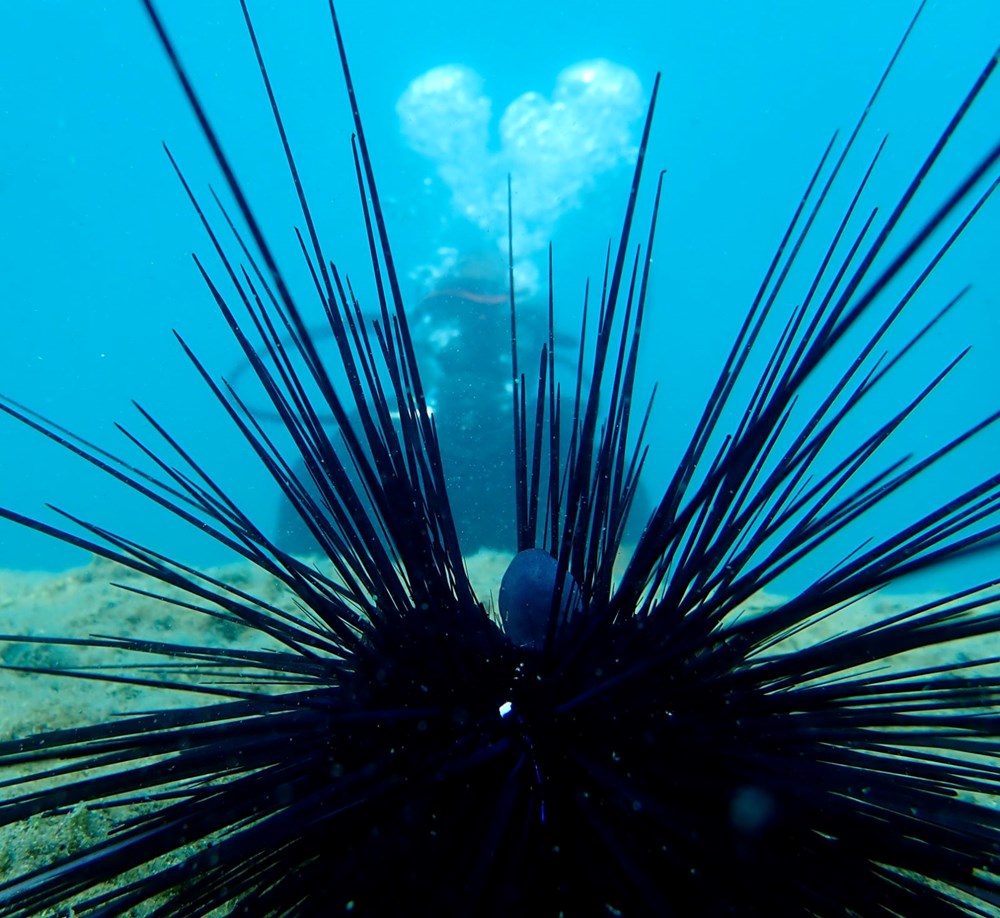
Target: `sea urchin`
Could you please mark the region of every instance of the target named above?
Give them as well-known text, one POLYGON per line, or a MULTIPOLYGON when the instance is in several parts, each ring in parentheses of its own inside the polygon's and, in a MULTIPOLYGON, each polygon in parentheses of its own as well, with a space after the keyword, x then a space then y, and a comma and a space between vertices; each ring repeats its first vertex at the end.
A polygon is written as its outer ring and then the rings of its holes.
POLYGON ((474 592, 460 551, 434 419, 428 409, 337 18, 329 7, 356 128, 355 159, 378 302, 373 324, 322 247, 245 4, 246 24, 302 211, 301 255, 347 375, 347 391, 338 393, 249 201, 151 3, 145 4, 236 203, 212 220, 170 156, 223 268, 218 276, 196 264, 282 425, 280 439, 180 340, 194 367, 323 551, 322 566, 285 554, 163 425, 141 409, 157 443, 130 436, 152 471, 125 462, 7 399, 0 407, 274 577, 293 602, 273 602, 70 514, 67 530, 5 508, 1 516, 111 560, 149 579, 128 588, 253 634, 257 644, 202 646, 132 636, 4 637, 8 645, 45 644, 122 653, 145 668, 8 668, 141 687, 165 699, 161 709, 0 742, 4 780, 0 824, 18 825, 42 814, 106 810, 121 815, 105 838, 0 882, 0 915, 18 916, 71 907, 76 914, 499 914, 843 915, 992 914, 999 900, 1000 661, 973 649, 960 663, 929 662, 921 653, 1000 628, 993 579, 867 621, 853 616, 856 602, 901 578, 980 548, 1000 536, 1000 474, 958 488, 885 535, 863 537, 868 519, 1000 419, 1000 411, 919 457, 892 457, 893 434, 942 386, 962 356, 946 359, 898 403, 886 391, 902 361, 958 299, 943 304, 929 323, 907 326, 907 306, 998 185, 999 142, 914 231, 904 231, 914 197, 994 74, 991 60, 902 194, 884 214, 865 202, 879 147, 836 218, 830 218, 848 163, 861 156, 857 131, 823 155, 768 269, 678 466, 630 553, 621 549, 644 458, 642 439, 649 413, 632 412, 659 191, 643 247, 629 247, 656 93, 654 89, 623 225, 583 334, 576 376, 564 392, 556 378, 551 298, 548 343, 539 354, 519 353, 511 291, 512 407, 518 554, 507 569, 495 617, 474 592), (787 597, 754 606, 753 599, 791 572, 797 586, 787 597), (859 436, 850 425, 875 402, 881 419, 859 436), (822 552, 848 538, 839 561, 822 552))

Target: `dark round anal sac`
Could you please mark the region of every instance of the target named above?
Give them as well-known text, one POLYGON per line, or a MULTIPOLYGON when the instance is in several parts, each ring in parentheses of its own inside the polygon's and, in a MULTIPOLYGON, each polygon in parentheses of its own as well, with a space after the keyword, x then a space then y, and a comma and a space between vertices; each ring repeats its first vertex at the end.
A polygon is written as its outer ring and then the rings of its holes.
MULTIPOLYGON (((520 552, 513 558, 502 579, 498 599, 500 614, 508 638, 518 646, 535 649, 543 646, 556 595, 558 562, 549 553, 541 549, 531 548, 520 552)), ((582 609, 582 597, 579 587, 568 572, 564 576, 559 603, 559 621, 567 622, 582 609)))

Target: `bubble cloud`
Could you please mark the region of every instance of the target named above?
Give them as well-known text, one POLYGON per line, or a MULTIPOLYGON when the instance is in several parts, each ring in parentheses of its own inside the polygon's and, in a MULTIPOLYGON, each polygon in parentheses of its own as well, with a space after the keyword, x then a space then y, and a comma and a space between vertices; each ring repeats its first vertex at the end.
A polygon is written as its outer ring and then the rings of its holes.
MULTIPOLYGON (((514 199, 514 248, 520 261, 543 251, 559 218, 579 205, 582 193, 603 173, 634 160, 636 153, 636 125, 645 108, 644 92, 634 71, 603 58, 574 64, 559 74, 550 100, 538 92, 527 92, 508 104, 499 121, 499 149, 490 148, 491 100, 484 92, 482 78, 467 66, 447 65, 433 68, 411 82, 396 104, 402 133, 410 148, 434 162, 438 175, 450 191, 455 215, 473 223, 494 239, 505 253, 507 244, 507 174, 512 176, 514 199)), ((522 276, 521 283, 530 289, 535 282, 533 276, 522 276)))

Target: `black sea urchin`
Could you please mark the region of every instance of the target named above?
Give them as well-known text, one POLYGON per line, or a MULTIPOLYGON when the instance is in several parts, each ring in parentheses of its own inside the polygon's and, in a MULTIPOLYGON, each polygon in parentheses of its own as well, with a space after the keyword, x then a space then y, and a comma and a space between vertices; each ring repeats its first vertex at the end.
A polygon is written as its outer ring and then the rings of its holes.
POLYGON ((237 203, 218 232, 204 224, 225 269, 204 280, 281 419, 288 448, 275 440, 182 342, 196 369, 325 551, 323 570, 281 552, 166 429, 143 411, 162 443, 137 445, 157 471, 131 466, 7 400, 3 409, 246 558, 280 583, 294 603, 272 602, 69 514, 73 533, 5 509, 1 515, 147 575, 176 607, 255 634, 261 646, 198 646, 129 637, 4 639, 128 653, 148 670, 57 670, 64 675, 155 690, 165 709, 2 742, 0 763, 8 769, 0 815, 5 826, 73 810, 122 814, 106 837, 0 883, 0 915, 28 915, 72 908, 76 914, 400 914, 994 914, 1000 895, 998 661, 968 643, 959 663, 930 662, 922 652, 998 630, 996 581, 973 584, 891 615, 859 620, 852 606, 889 583, 986 545, 1000 534, 1000 475, 949 490, 929 511, 912 511, 905 499, 918 480, 975 441, 1000 413, 915 458, 892 454, 895 432, 921 410, 960 358, 948 357, 897 403, 886 385, 951 302, 926 324, 907 325, 907 305, 998 184, 998 143, 913 231, 905 230, 913 198, 993 75, 992 59, 899 199, 883 214, 865 204, 874 155, 815 260, 803 265, 855 150, 858 132, 823 156, 749 311, 677 469, 620 574, 613 569, 643 458, 632 397, 654 231, 641 255, 628 247, 648 132, 648 119, 622 233, 592 310, 593 338, 565 398, 556 383, 551 349, 513 361, 518 554, 503 582, 500 627, 474 593, 459 550, 432 418, 428 414, 336 16, 332 19, 356 124, 356 162, 381 318, 369 328, 351 290, 321 248, 248 16, 247 24, 305 218, 301 252, 347 372, 349 395, 337 394, 248 201, 152 7, 149 11, 237 203), (787 598, 756 607, 750 600, 788 573, 796 586, 787 598), (882 536, 866 532, 874 509, 898 507, 898 526, 882 536), (882 414, 872 430, 845 437, 857 414, 876 401, 882 414), (845 545, 839 561, 820 560, 831 544, 845 545))

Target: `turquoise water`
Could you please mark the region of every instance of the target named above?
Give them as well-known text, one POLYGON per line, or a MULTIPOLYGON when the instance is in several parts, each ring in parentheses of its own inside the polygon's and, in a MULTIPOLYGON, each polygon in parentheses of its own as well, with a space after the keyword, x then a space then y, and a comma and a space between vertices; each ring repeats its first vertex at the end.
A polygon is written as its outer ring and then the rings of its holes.
MULTIPOLYGON (((664 74, 647 175, 668 169, 641 387, 660 381, 647 479, 651 492, 670 470, 782 231, 833 129, 851 128, 916 5, 912 2, 688 2, 604 4, 516 3, 502 5, 342 3, 339 10, 402 272, 433 260, 433 247, 462 233, 433 165, 408 148, 400 133, 394 105, 410 81, 434 65, 461 63, 479 73, 497 116, 527 90, 549 94, 558 71, 578 61, 602 56, 635 70, 648 93, 656 70, 664 74)), ((219 179, 137 1, 92 6, 54 0, 41 4, 3 4, 0 11, 0 390, 90 439, 132 455, 113 427, 143 428, 128 400, 135 398, 165 423, 267 529, 276 514, 273 489, 213 404, 169 332, 179 330, 214 371, 230 372, 240 359, 189 257, 209 251, 207 243, 159 146, 166 139, 198 191, 219 179)), ((328 252, 371 297, 350 153, 350 124, 325 3, 255 3, 252 10, 328 252)), ((1000 343, 1000 205, 984 212, 912 309, 914 325, 971 280, 976 285, 959 311, 905 364, 884 397, 903 398, 969 342, 975 349, 943 391, 899 435, 892 459, 911 449, 920 454, 998 406, 995 365, 1000 343)), ((272 241, 306 292, 290 227, 300 224, 235 0, 170 3, 166 20, 272 241)), ((992 52, 1000 35, 1000 7, 992 0, 930 3, 861 141, 854 176, 887 130, 892 136, 869 202, 891 204, 992 52)), ((224 560, 218 549, 15 423, 0 425, 0 503, 33 514, 48 501, 161 549, 204 562, 224 560)), ((629 173, 622 167, 604 174, 554 226, 558 296, 569 327, 577 314, 585 275, 599 278, 607 239, 618 232, 629 173)), ((914 205, 912 230, 996 138, 1000 86, 992 86, 914 205)), ((870 535, 995 469, 1000 437, 992 435, 872 519, 870 535)), ((0 527, 0 566, 60 569, 85 559, 83 554, 7 525, 0 527)), ((941 579, 988 576, 997 561, 987 553, 941 579)))

